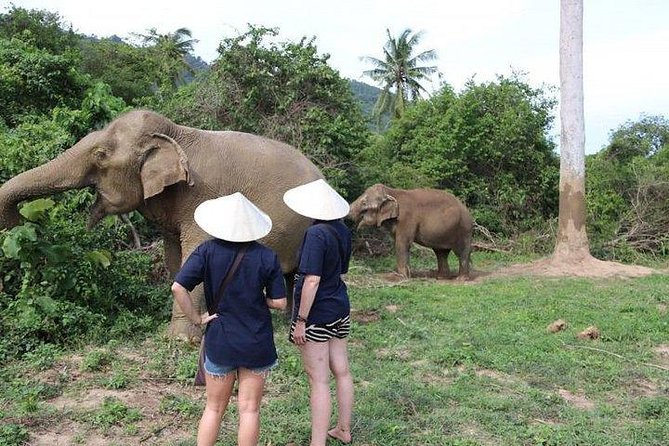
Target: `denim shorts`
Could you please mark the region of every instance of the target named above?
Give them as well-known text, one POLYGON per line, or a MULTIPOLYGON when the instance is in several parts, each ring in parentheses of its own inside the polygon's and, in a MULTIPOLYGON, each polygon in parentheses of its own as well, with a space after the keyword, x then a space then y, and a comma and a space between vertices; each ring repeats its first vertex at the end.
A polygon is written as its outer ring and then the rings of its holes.
MULTIPOLYGON (((205 354, 204 369, 207 374, 216 377, 224 377, 234 372, 236 372, 239 367, 233 366, 229 366, 217 364, 209 360, 209 359, 205 354)), ((271 370, 275 368, 278 364, 278 359, 266 366, 250 369, 249 370, 254 374, 267 376, 271 370)))

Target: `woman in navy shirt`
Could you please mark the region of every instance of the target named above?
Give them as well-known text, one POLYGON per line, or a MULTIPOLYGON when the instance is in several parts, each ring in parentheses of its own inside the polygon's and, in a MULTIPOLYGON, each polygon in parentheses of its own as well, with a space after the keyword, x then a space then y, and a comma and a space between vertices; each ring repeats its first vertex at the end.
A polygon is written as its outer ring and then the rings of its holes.
POLYGON ((173 296, 185 314, 194 324, 205 326, 205 370, 207 403, 198 428, 197 445, 214 445, 236 380, 239 381, 238 398, 239 420, 238 445, 257 445, 259 433, 259 409, 267 372, 278 364, 269 309, 284 309, 286 305, 285 286, 277 255, 270 249, 254 241, 268 234, 272 226, 270 218, 238 192, 231 195, 203 202, 195 211, 194 220, 204 231, 216 238, 204 242, 195 249, 183 265, 172 286, 173 296), (215 303, 215 297, 240 248, 245 249, 243 257, 221 297, 215 314, 200 314, 192 303, 189 291, 202 282, 208 307, 215 303))
POLYGON ((328 435, 345 443, 351 443, 350 427, 353 402, 353 384, 348 362, 347 339, 350 329, 350 304, 346 286, 340 275, 347 272, 351 253, 351 237, 348 229, 341 220, 349 211, 349 204, 322 179, 289 190, 284 195, 284 202, 297 213, 316 220, 307 230, 299 254, 298 276, 296 281, 290 338, 299 348, 310 385, 311 427, 311 446, 325 446, 328 435), (328 431, 331 406, 330 400, 329 377, 330 370, 335 378, 338 407, 338 419, 335 427, 328 431))

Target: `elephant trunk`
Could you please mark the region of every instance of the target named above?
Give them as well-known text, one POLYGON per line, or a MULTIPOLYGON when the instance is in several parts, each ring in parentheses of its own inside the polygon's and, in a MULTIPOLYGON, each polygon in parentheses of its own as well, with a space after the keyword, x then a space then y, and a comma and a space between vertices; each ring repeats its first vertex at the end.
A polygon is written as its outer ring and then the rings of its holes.
POLYGON ((361 218, 362 214, 361 212, 362 208, 361 199, 363 197, 361 197, 357 199, 352 203, 351 203, 349 212, 347 216, 347 218, 352 220, 353 222, 358 223, 361 218))
POLYGON ((84 162, 81 158, 85 156, 88 152, 82 140, 74 146, 46 164, 39 166, 13 177, 0 187, 0 229, 13 227, 19 224, 20 218, 17 206, 21 201, 53 194, 61 191, 88 186, 91 182, 86 178, 91 164, 84 162))

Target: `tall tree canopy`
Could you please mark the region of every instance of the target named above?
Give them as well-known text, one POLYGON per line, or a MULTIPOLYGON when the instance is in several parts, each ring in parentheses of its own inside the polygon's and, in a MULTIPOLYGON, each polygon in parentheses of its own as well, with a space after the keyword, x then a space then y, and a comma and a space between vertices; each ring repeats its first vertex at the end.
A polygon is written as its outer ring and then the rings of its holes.
POLYGON ((435 50, 429 50, 414 54, 423 36, 423 32, 412 33, 412 30, 407 28, 397 37, 393 37, 388 29, 386 30, 388 39, 383 49, 384 57, 380 59, 369 56, 363 57, 363 60, 373 65, 372 69, 362 72, 383 86, 383 91, 379 98, 375 107, 375 114, 379 116, 386 111, 390 111, 393 117, 398 118, 405 112, 408 103, 413 101, 420 96, 421 92, 427 92, 421 83, 437 71, 437 66, 427 66, 418 64, 435 60, 437 56, 435 50))
POLYGON ((508 78, 500 76, 496 81, 478 84, 470 80, 458 95, 448 85, 428 100, 419 102, 400 118, 392 122, 389 130, 361 154, 360 161, 365 184, 380 182, 402 188, 431 187, 449 189, 474 209, 478 222, 495 232, 509 233, 529 228, 537 219, 554 216, 557 209, 558 162, 553 143, 546 136, 552 124, 552 112, 555 102, 543 89, 529 87, 518 75, 508 78))
POLYGON ((180 89, 173 98, 160 106, 163 111, 178 122, 201 128, 236 130, 259 134, 291 144, 302 151, 319 166, 330 181, 346 194, 357 182, 353 175, 355 170, 351 162, 355 154, 367 144, 368 131, 359 106, 354 99, 347 81, 328 65, 328 55, 319 55, 313 40, 302 39, 298 42, 275 42, 279 30, 251 26, 248 31, 237 36, 224 39, 218 50, 220 55, 209 71, 205 72, 194 82, 180 89))

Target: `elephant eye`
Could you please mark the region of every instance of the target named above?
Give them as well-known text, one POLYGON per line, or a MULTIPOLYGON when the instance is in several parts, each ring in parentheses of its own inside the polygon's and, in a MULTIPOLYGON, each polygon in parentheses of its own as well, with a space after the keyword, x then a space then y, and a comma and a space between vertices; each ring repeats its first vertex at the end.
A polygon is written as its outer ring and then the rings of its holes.
POLYGON ((107 156, 107 154, 105 150, 100 148, 98 148, 94 150, 93 154, 97 161, 104 160, 107 156))

